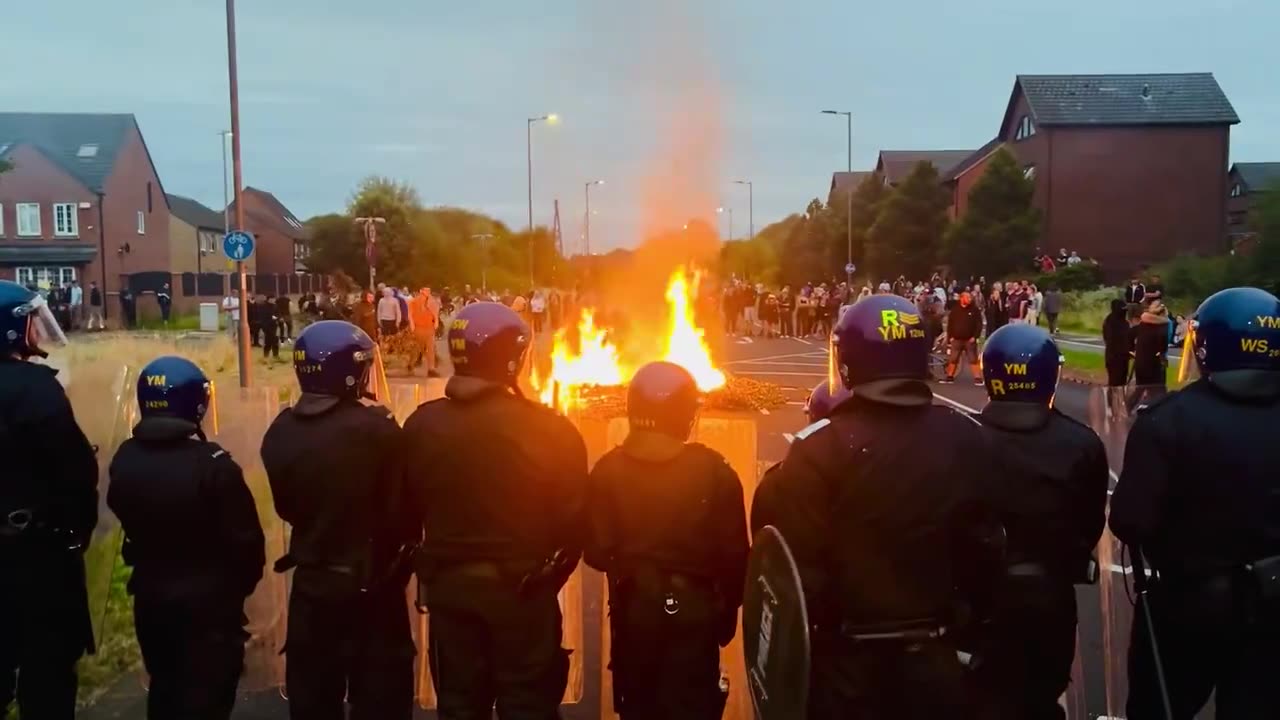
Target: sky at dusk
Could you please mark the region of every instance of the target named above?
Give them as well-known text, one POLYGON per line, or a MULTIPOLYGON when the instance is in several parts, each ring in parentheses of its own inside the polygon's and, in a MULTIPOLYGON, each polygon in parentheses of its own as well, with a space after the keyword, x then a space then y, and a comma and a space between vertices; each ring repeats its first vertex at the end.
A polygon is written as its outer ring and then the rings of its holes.
MULTIPOLYGON (((1280 94, 1273 69, 1280 66, 1280 3, 1273 0, 1078 0, 1067 2, 917 0, 910 2, 731 0, 576 0, 443 2, 431 0, 238 0, 238 19, 244 183, 272 191, 301 218, 341 210, 359 179, 374 173, 411 182, 426 203, 482 210, 518 229, 526 223, 526 118, 557 112, 561 123, 533 127, 535 224, 550 224, 553 200, 559 198, 566 251, 580 251, 584 182, 599 178, 607 184, 591 189, 593 250, 636 245, 645 229, 700 216, 729 228, 717 205, 734 209, 734 236, 748 233, 748 190, 735 179, 752 181, 756 230, 827 195, 832 171, 846 169, 845 119, 818 114, 823 108, 854 112, 853 167, 869 170, 879 149, 975 149, 995 135, 1016 74, 1213 71, 1243 121, 1232 130, 1232 161, 1280 161, 1280 94)), ((0 96, 6 111, 129 112, 136 114, 166 190, 222 207, 220 131, 229 127, 225 16, 222 0, 39 0, 5 8, 0 56, 0 96)))

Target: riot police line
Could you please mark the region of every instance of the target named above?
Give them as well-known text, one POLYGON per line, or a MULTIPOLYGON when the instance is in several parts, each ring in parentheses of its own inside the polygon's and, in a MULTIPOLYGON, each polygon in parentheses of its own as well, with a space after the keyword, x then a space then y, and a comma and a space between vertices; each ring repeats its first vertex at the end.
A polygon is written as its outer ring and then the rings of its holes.
MULTIPOLYGON (((697 414, 697 386, 680 367, 657 362, 638 372, 628 391, 629 435, 590 470, 582 438, 569 422, 514 390, 530 334, 511 310, 485 302, 462 310, 449 329, 456 370, 442 398, 422 405, 400 427, 386 410, 361 403, 374 349, 370 338, 342 321, 317 322, 299 337, 294 356, 302 397, 274 420, 260 447, 276 511, 293 531, 274 569, 293 572, 283 653, 291 717, 394 718, 412 714, 414 645, 402 589, 415 573, 430 627, 429 665, 440 718, 554 718, 569 676, 557 594, 581 559, 608 575, 615 707, 624 718, 720 718, 726 697, 718 651, 734 637, 746 579, 743 624, 750 687, 759 717, 1063 718, 1058 699, 1068 683, 1076 623, 1073 586, 1094 579, 1098 560, 1090 556, 1105 523, 1108 461, 1099 437, 1052 408, 1061 360, 1049 336, 1031 326, 1004 327, 983 350, 984 381, 992 401, 976 418, 934 404, 926 382, 928 347, 913 306, 891 296, 872 296, 847 311, 834 332, 840 388, 815 390, 808 408, 814 420, 756 490, 749 523, 758 544, 748 568, 747 521, 741 481, 718 453, 687 440, 697 414)), ((1110 526, 1152 573, 1138 572, 1141 616, 1133 632, 1127 717, 1193 717, 1214 690, 1219 718, 1276 717, 1278 704, 1266 696, 1277 660, 1277 480, 1266 434, 1280 410, 1280 366, 1268 350, 1280 346, 1280 302, 1260 291, 1236 288, 1208 299, 1197 314, 1195 344, 1204 379, 1139 411, 1111 511, 1110 526), (1223 486, 1219 464, 1225 460, 1236 483, 1223 486)), ((137 632, 149 678, 148 717, 229 718, 245 660, 245 599, 260 584, 267 543, 239 464, 201 431, 211 394, 206 376, 188 360, 166 356, 146 367, 138 380, 139 424, 112 459, 107 504, 124 525, 137 632)), ((47 368, 22 361, 61 339, 37 296, 0 283, 0 332, 7 338, 0 387, 7 448, 58 440, 58 473, 16 477, 0 548, 24 592, 3 595, 4 672, 15 667, 23 718, 71 717, 75 660, 93 644, 75 568, 94 524, 97 482, 90 448, 47 368), (39 488, 45 476, 69 485, 39 488)))

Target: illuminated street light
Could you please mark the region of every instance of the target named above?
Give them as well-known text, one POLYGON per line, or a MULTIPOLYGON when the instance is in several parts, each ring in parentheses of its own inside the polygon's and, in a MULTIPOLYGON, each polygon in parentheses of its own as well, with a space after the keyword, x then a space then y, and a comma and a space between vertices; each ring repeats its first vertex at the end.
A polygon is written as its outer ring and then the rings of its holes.
POLYGON ((716 212, 719 214, 728 214, 729 225, 728 241, 733 241, 733 211, 731 207, 722 206, 717 208, 716 212))
POLYGON ((530 235, 529 240, 529 269, 531 286, 533 285, 534 269, 533 216, 533 206, 532 189, 533 176, 531 142, 533 125, 538 122, 546 122, 553 125, 559 123, 559 116, 554 113, 545 115, 527 118, 527 159, 528 181, 528 230, 530 235))
POLYGON ((747 186, 749 191, 749 240, 754 240, 753 199, 753 182, 748 180, 735 180, 733 184, 743 185, 747 186))

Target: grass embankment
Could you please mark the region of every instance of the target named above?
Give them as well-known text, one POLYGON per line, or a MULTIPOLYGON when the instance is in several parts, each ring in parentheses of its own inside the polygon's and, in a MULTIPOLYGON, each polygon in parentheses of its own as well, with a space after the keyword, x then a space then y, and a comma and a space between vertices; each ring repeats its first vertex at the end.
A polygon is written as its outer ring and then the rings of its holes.
MULTIPOLYGON (((1107 378, 1103 354, 1099 352, 1080 350, 1074 350, 1059 346, 1060 351, 1065 359, 1065 365, 1063 371, 1064 378, 1106 386, 1107 378)), ((1166 372, 1167 383, 1169 388, 1177 388, 1185 384, 1178 381, 1180 359, 1171 357, 1166 372)), ((1196 372, 1190 372, 1187 381, 1195 380, 1196 372)))

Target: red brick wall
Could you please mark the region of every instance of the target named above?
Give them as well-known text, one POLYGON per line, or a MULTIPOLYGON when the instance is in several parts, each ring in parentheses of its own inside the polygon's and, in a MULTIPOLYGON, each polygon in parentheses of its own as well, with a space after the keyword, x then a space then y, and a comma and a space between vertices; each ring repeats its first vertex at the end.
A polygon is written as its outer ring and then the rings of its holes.
POLYGON ((1076 249, 1082 256, 1098 258, 1107 276, 1124 276, 1133 270, 1184 253, 1220 253, 1228 249, 1225 241, 1229 128, 1129 127, 1121 128, 1054 128, 1049 149, 1050 172, 1040 181, 1050 183, 1049 214, 1046 220, 1046 247, 1076 249))
MULTIPOLYGON (((170 218, 162 186, 151 164, 140 134, 132 128, 118 156, 112 173, 107 180, 104 202, 107 290, 111 293, 109 314, 118 309, 114 294, 118 292, 121 274, 167 270, 169 266, 169 236, 170 218), (145 234, 137 233, 137 214, 141 210, 145 216, 145 234), (118 250, 126 243, 131 247, 127 254, 118 250), (148 213, 148 183, 150 183, 151 205, 148 213)), ((101 268, 96 262, 92 268, 93 278, 101 284, 101 268)))
POLYGON ((990 154, 982 159, 954 181, 953 214, 953 219, 962 218, 969 206, 969 195, 973 187, 982 176, 990 159, 990 154))
MULTIPOLYGON (((7 244, 40 243, 98 246, 96 197, 73 177, 32 147, 18 145, 11 153, 9 159, 14 168, 0 177, 0 203, 3 214, 3 231, 0 241, 7 244), (78 211, 78 239, 54 238, 53 203, 92 202, 93 208, 78 211), (41 239, 26 239, 18 236, 16 204, 33 202, 40 203, 41 225, 41 239)), ((4 279, 16 279, 15 265, 4 267, 2 271, 4 279)), ((83 285, 87 288, 86 268, 82 265, 75 265, 83 285)))

